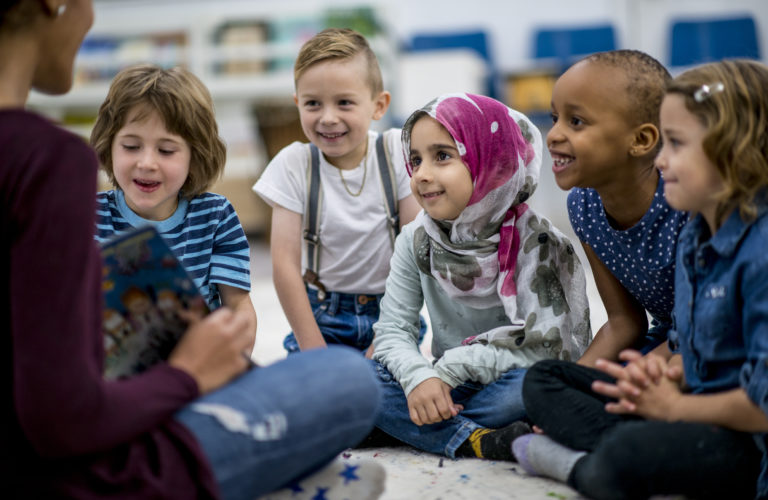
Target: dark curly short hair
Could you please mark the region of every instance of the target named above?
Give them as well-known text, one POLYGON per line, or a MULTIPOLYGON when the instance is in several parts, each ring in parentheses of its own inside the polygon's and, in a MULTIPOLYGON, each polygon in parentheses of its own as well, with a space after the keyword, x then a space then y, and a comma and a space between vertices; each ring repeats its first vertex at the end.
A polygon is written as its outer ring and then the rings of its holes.
POLYGON ((636 125, 649 122, 659 128, 659 113, 666 86, 672 77, 667 69, 657 60, 644 52, 636 50, 623 49, 596 53, 585 57, 582 60, 620 69, 626 75, 628 83, 626 91, 629 96, 628 103, 629 112, 636 118, 636 125))

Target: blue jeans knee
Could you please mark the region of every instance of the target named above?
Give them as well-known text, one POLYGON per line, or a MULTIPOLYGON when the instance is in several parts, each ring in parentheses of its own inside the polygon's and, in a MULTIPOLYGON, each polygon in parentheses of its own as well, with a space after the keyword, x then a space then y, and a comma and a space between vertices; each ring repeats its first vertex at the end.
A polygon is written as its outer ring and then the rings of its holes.
POLYGON ((501 428, 525 417, 525 412, 522 402, 522 385, 525 369, 509 370, 493 383, 486 385, 468 382, 453 389, 450 393, 454 403, 462 404, 465 408, 457 416, 436 424, 417 426, 411 420, 406 398, 402 387, 392 374, 381 363, 372 362, 375 366, 383 397, 382 409, 376 421, 377 427, 400 440, 422 450, 445 455, 453 458, 457 448, 476 428, 501 428))
POLYGON ((196 438, 210 465, 224 499, 251 499, 276 489, 322 466, 344 449, 359 443, 371 430, 380 405, 380 391, 375 375, 368 362, 349 348, 331 346, 327 349, 307 351, 264 367, 253 369, 216 391, 204 395, 180 410, 175 416, 176 420, 187 427, 196 438))

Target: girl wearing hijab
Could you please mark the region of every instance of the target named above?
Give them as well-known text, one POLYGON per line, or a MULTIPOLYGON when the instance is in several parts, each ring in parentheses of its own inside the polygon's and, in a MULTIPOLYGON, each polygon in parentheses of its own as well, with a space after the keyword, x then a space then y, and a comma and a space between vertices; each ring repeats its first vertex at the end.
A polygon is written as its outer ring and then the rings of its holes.
POLYGON ((552 224, 525 204, 537 185, 543 139, 529 118, 488 97, 465 94, 452 94, 439 97, 411 115, 404 126, 402 135, 412 192, 423 210, 397 239, 379 322, 375 324, 374 357, 385 397, 376 424, 380 430, 416 448, 450 457, 468 456, 511 461, 510 441, 528 429, 520 391, 526 368, 541 359, 578 359, 588 344, 590 329, 584 274, 571 243, 552 224), (419 312, 425 302, 432 322, 434 361, 424 358, 418 348, 419 312))

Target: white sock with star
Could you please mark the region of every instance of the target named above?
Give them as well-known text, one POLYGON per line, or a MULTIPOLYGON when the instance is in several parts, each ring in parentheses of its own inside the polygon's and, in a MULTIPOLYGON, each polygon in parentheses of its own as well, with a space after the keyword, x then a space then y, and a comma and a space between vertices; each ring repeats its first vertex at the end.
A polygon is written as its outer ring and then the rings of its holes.
POLYGON ((337 457, 325 467, 306 477, 278 491, 262 496, 259 500, 308 500, 320 498, 324 500, 374 500, 379 498, 383 492, 386 474, 384 467, 379 463, 369 460, 347 460, 337 457))

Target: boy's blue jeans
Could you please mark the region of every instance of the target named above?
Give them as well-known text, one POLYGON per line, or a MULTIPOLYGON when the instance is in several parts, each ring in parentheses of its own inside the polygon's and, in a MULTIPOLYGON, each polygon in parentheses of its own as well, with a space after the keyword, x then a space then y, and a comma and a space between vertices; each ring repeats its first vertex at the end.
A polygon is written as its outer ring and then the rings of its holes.
POLYGON ((332 346, 327 349, 312 350, 294 355, 268 366, 254 368, 222 388, 196 400, 178 412, 175 417, 195 435, 210 464, 224 499, 252 499, 281 487, 318 469, 343 450, 356 445, 371 431, 380 400, 376 379, 370 363, 352 349, 332 346))
POLYGON ((422 450, 455 458, 456 449, 478 428, 501 428, 526 417, 522 396, 522 384, 526 369, 516 369, 506 372, 496 381, 487 385, 470 382, 465 383, 453 389, 450 393, 454 403, 463 405, 464 409, 455 417, 436 424, 417 426, 410 418, 406 397, 401 385, 382 364, 372 361, 376 368, 382 392, 382 406, 376 422, 376 427, 399 440, 422 450))
MULTIPOLYGON (((327 344, 335 344, 346 345, 364 352, 371 344, 374 336, 373 325, 379 318, 379 304, 384 294, 369 295, 333 292, 328 292, 324 300, 319 300, 315 289, 307 287, 308 297, 318 326, 327 344)), ((299 345, 292 331, 284 338, 283 347, 291 354, 299 351, 299 345)), ((423 318, 420 318, 421 325, 420 342, 426 331, 426 324, 423 318)))

